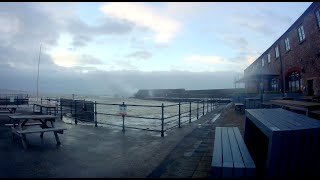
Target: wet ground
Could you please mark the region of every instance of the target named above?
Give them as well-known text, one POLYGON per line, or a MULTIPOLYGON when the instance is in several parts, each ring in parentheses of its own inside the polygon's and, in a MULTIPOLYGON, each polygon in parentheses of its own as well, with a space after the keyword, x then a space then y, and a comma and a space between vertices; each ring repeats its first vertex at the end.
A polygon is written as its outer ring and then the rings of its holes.
MULTIPOLYGON (((242 135, 244 128, 244 115, 234 111, 234 108, 229 105, 220 107, 191 123, 183 124, 181 128, 175 128, 165 134, 165 137, 161 137, 159 132, 154 132, 130 129, 128 129, 123 133, 121 128, 109 127, 99 127, 70 124, 57 120, 57 125, 68 128, 64 132, 64 134, 59 134, 62 145, 57 147, 53 133, 45 133, 43 139, 39 138, 39 134, 28 134, 27 136, 30 146, 27 150, 23 149, 22 144, 19 138, 12 139, 11 130, 3 125, 10 122, 6 116, 0 116, 0 177, 210 177, 210 170, 214 137, 214 129, 218 126, 238 126, 242 135)), ((27 113, 22 111, 19 113, 27 113)))

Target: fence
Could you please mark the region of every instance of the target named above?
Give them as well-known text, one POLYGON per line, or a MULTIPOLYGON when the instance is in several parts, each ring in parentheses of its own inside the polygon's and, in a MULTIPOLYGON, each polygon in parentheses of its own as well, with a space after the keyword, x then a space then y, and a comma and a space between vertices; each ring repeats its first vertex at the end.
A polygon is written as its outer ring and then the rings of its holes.
POLYGON ((17 105, 17 106, 19 105, 28 104, 28 94, 0 94, 0 105, 17 105))
POLYGON ((125 104, 125 102, 119 103, 106 103, 94 101, 89 101, 77 99, 39 98, 40 101, 30 98, 28 106, 34 103, 38 103, 56 105, 56 113, 61 119, 66 118, 70 118, 75 124, 82 123, 88 123, 94 125, 96 128, 98 125, 108 125, 121 127, 124 132, 126 128, 136 129, 159 132, 163 138, 165 132, 176 127, 181 128, 183 124, 191 122, 198 119, 214 109, 218 105, 222 103, 229 103, 224 99, 209 99, 186 102, 182 102, 166 105, 163 103, 159 105, 125 104), (127 115, 123 115, 119 114, 119 105, 126 105, 128 110, 127 115), (130 122, 131 125, 126 125, 126 122, 130 122), (134 123, 137 118, 138 122, 134 123), (112 118, 110 117, 119 117, 117 118, 112 118))
POLYGON ((123 101, 121 104, 115 103, 105 103, 94 101, 77 100, 67 99, 60 99, 60 115, 62 120, 64 115, 69 114, 74 119, 74 123, 78 125, 78 121, 84 121, 87 123, 93 123, 97 128, 98 124, 122 127, 123 132, 127 128, 138 129, 143 130, 160 132, 163 138, 165 132, 176 127, 181 128, 182 125, 188 122, 191 123, 193 119, 198 119, 207 113, 212 111, 219 102, 213 99, 198 101, 178 103, 167 105, 162 104, 158 105, 125 104, 123 101), (128 115, 122 115, 118 113, 120 105, 125 105, 128 109, 128 115), (126 120, 131 122, 132 125, 134 119, 139 119, 137 126, 129 126, 125 125, 126 120), (158 123, 153 123, 150 121, 154 121, 158 122, 159 127, 149 128, 153 125, 158 123), (139 114, 138 110, 134 110, 134 108, 143 108, 139 114), (119 117, 119 119, 113 119, 110 117, 119 117), (149 124, 148 128, 142 126, 147 126, 143 123, 149 124), (122 124, 120 124, 120 119, 122 119, 122 124), (168 111, 166 115, 166 110, 168 111), (87 118, 92 117, 94 118, 87 118))

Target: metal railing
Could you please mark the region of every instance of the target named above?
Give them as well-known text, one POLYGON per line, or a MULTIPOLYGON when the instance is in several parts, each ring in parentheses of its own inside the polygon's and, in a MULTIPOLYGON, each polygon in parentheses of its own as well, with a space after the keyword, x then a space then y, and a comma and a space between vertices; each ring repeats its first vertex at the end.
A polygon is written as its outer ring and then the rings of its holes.
POLYGON ((40 98, 40 102, 29 97, 28 104, 29 105, 36 103, 56 105, 56 109, 55 114, 59 115, 61 120, 65 118, 69 119, 76 124, 81 123, 88 123, 94 125, 96 128, 98 125, 107 125, 121 127, 124 132, 126 128, 136 129, 159 132, 162 138, 165 132, 177 127, 181 128, 183 124, 190 123, 195 120, 197 120, 202 116, 212 111, 218 105, 222 103, 218 99, 208 99, 186 102, 182 102, 165 105, 163 103, 159 105, 125 104, 125 102, 119 103, 108 103, 102 102, 81 100, 56 98, 40 98), (126 105, 128 112, 126 116, 124 116, 118 113, 119 105, 126 105), (136 119, 140 119, 137 126, 131 126, 136 119), (130 122, 129 125, 125 125, 125 122, 130 122), (147 126, 143 123, 149 124, 147 126), (119 119, 115 118, 119 116, 119 119), (136 110, 135 108, 140 108, 136 110), (122 120, 122 125, 120 120, 122 120))

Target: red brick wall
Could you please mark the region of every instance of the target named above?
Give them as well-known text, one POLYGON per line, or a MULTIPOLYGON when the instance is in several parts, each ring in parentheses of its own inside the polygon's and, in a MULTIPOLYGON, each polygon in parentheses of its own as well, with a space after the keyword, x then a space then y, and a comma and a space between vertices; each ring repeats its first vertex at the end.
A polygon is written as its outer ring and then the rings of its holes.
MULTIPOLYGON (((302 82, 302 87, 307 85, 307 80, 313 79, 313 87, 315 95, 320 95, 320 31, 318 27, 316 18, 315 13, 316 10, 320 9, 320 2, 314 2, 306 11, 303 15, 299 17, 297 21, 269 48, 257 59, 254 63, 258 62, 259 66, 261 66, 261 58, 265 59, 265 67, 261 67, 269 69, 271 73, 272 72, 280 74, 280 82, 282 82, 281 70, 280 61, 282 61, 283 67, 283 73, 285 76, 293 70, 297 70, 301 72, 302 82), (301 43, 299 42, 297 28, 301 25, 303 25, 305 34, 305 40, 301 43), (291 50, 287 51, 285 50, 285 46, 284 39, 289 37, 290 44, 291 50), (275 47, 279 45, 280 58, 275 59, 275 47), (267 54, 270 53, 271 57, 271 62, 270 65, 267 61, 267 54), (304 71, 300 71, 303 69, 304 71)), ((251 91, 255 88, 246 83, 247 91, 251 91)), ((270 83, 264 81, 264 85, 265 89, 269 88, 270 83)), ((250 66, 244 71, 245 75, 250 71, 250 66)), ((283 88, 281 84, 279 84, 279 88, 283 88)))

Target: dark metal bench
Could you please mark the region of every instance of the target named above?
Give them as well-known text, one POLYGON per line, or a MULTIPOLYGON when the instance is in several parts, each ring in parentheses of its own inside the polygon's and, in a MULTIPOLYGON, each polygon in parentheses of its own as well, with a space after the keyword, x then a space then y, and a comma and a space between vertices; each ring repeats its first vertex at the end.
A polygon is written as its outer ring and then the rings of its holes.
POLYGON ((213 154, 211 169, 212 176, 215 178, 239 178, 248 177, 253 178, 256 174, 256 169, 255 164, 246 146, 238 128, 236 127, 216 127, 215 132, 215 136, 213 154))
POLYGON ((244 104, 242 103, 234 103, 235 107, 235 111, 239 110, 241 113, 244 107, 244 104))

